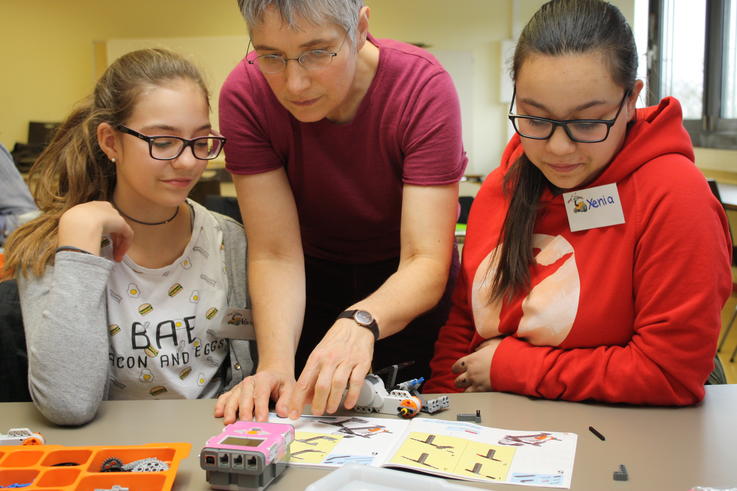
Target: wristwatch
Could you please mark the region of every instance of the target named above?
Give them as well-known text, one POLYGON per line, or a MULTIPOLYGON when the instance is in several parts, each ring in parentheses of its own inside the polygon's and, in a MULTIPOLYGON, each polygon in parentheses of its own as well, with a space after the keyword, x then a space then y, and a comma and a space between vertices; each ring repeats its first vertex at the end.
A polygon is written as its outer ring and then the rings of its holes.
POLYGON ((338 315, 338 319, 345 318, 353 319, 357 324, 370 330, 374 337, 375 343, 379 337, 379 330, 378 325, 372 314, 367 311, 355 309, 353 310, 347 310, 342 312, 338 315))

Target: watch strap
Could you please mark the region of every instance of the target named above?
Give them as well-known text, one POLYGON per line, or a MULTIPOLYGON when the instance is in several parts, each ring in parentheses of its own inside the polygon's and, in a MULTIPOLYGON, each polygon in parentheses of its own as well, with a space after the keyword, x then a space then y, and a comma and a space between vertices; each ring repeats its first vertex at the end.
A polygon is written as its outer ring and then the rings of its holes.
POLYGON ((379 331, 378 324, 371 314, 367 312, 366 313, 371 316, 371 322, 367 324, 361 322, 356 318, 356 314, 361 310, 357 309, 352 309, 350 310, 346 310, 340 313, 337 318, 339 319, 346 318, 354 320, 358 325, 367 329, 373 334, 375 343, 379 338, 379 331))

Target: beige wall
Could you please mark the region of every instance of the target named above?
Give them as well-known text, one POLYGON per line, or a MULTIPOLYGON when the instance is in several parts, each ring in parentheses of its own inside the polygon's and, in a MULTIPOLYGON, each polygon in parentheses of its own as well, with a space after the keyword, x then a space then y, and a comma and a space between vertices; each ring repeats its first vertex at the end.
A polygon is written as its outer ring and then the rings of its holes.
POLYGON ((1 0, 0 5, 0 16, 3 20, 2 39, 0 43, 0 59, 3 63, 3 73, 0 77, 0 142, 7 146, 26 141, 28 121, 58 121, 68 113, 73 104, 90 93, 94 85, 95 67, 95 53, 94 42, 117 38, 135 38, 240 35, 245 31, 245 25, 238 12, 235 0, 127 0, 123 1, 95 0, 1 0))
POLYGON ((737 173, 737 151, 729 150, 706 148, 695 148, 696 163, 700 168, 737 173))
MULTIPOLYGON (((0 80, 0 142, 11 148, 16 141, 26 142, 28 121, 58 121, 68 113, 74 103, 91 92, 99 64, 104 63, 106 53, 116 53, 121 44, 138 46, 141 40, 171 41, 175 46, 178 39, 203 38, 203 44, 209 45, 219 39, 223 42, 245 44, 245 25, 238 12, 235 0, 128 0, 124 3, 99 0, 1 0, 0 13, 4 21, 0 54, 5 70, 0 80)), ((388 37, 411 42, 426 42, 441 60, 464 59, 461 69, 464 108, 468 113, 464 119, 466 147, 470 157, 469 173, 485 174, 496 166, 508 134, 508 125, 505 117, 507 105, 500 93, 506 69, 502 54, 502 42, 514 37, 543 0, 457 0, 450 9, 447 0, 366 0, 371 9, 371 30, 378 37, 388 37)), ((724 162, 736 162, 737 152, 704 150, 696 153, 700 165, 720 165, 724 162)), ((239 51, 230 46, 213 54, 217 64, 232 65, 233 52, 239 51)), ((614 0, 631 22, 634 17, 634 0, 614 0)), ((217 92, 217 83, 211 83, 212 91, 217 92)), ((218 81, 222 74, 212 76, 218 81)))

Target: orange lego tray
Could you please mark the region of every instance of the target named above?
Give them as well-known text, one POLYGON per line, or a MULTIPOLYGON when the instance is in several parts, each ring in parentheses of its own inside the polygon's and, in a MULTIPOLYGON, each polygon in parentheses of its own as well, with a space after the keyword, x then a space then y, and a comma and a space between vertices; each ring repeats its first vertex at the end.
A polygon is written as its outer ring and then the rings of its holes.
POLYGON ((0 446, 0 488, 16 484, 31 484, 23 489, 42 489, 46 491, 93 491, 97 489, 112 489, 115 485, 132 490, 170 490, 174 482, 179 462, 188 455, 191 448, 191 443, 150 443, 152 444, 129 446, 84 446, 76 447, 53 445, 0 446), (113 457, 118 459, 124 464, 146 458, 156 458, 168 464, 169 470, 156 472, 100 472, 103 461, 113 457), (54 466, 63 463, 65 466, 54 466))

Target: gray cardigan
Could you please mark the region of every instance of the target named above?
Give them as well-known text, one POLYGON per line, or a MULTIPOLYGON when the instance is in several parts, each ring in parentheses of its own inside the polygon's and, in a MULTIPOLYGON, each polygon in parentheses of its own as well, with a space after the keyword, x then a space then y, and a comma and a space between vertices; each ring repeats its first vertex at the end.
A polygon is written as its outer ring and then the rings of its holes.
MULTIPOLYGON (((61 425, 79 425, 87 423, 95 417, 101 401, 107 398, 111 367, 108 359, 109 345, 107 327, 106 286, 113 267, 113 261, 94 255, 63 251, 56 254, 54 266, 49 266, 42 277, 18 275, 18 284, 26 338, 29 366, 28 376, 31 396, 38 410, 51 422, 61 425)), ((228 294, 228 307, 250 308, 246 280, 246 241, 242 225, 229 218, 212 212, 191 201, 196 213, 211 213, 223 229, 229 289, 228 294)), ((223 391, 229 389, 254 371, 256 358, 255 341, 231 339, 228 363, 223 391)))

